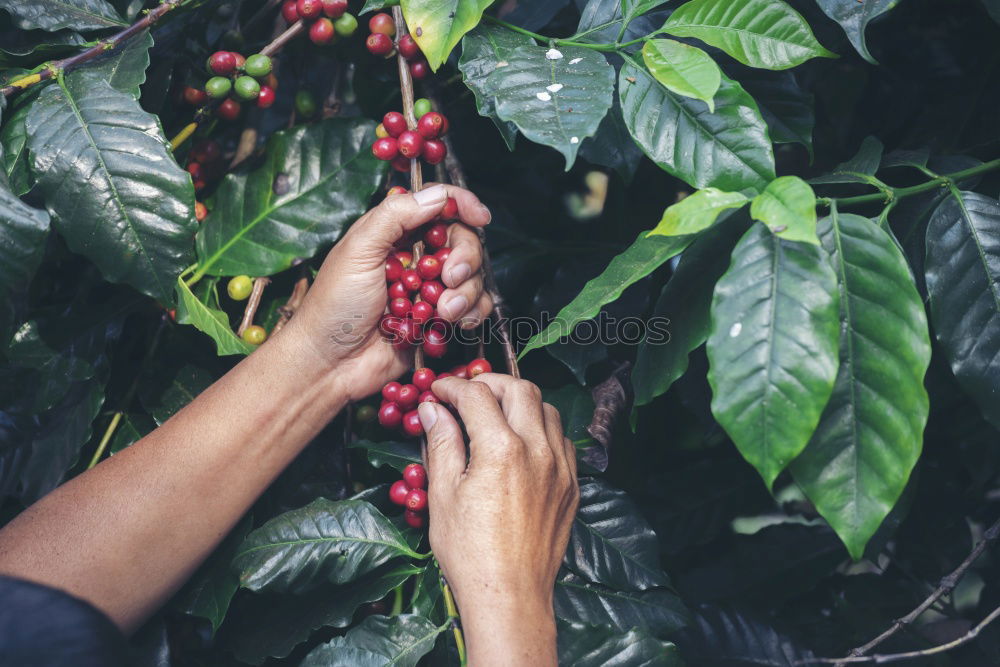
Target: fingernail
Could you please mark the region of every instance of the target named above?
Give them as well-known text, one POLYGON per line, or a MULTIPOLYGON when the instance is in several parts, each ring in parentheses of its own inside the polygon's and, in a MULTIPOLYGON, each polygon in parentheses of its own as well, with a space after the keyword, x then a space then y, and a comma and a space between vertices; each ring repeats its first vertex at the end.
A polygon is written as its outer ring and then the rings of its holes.
POLYGON ((462 295, 454 296, 444 304, 444 315, 449 318, 454 318, 464 313, 468 307, 468 301, 466 297, 462 295))
POLYGON ((486 205, 480 203, 480 206, 484 213, 485 213, 487 220, 486 224, 487 224, 491 221, 492 217, 491 213, 489 209, 486 205))
POLYGON ((467 263, 462 263, 450 269, 449 276, 453 287, 456 286, 468 279, 472 275, 471 266, 467 263))
POLYGON ((444 185, 436 185, 417 192, 413 195, 415 201, 421 206, 428 206, 438 204, 446 200, 447 194, 444 185))
POLYGON ((429 402, 423 402, 418 405, 418 415, 425 431, 429 431, 434 425, 438 418, 436 409, 433 403, 429 402))

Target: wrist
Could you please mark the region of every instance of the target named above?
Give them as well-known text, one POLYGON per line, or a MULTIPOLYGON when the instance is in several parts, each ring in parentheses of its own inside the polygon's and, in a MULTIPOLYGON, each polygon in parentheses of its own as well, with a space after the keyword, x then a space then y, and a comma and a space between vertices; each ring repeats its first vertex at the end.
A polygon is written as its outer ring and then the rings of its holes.
POLYGON ((542 666, 557 665, 556 642, 556 627, 551 592, 547 594, 516 598, 504 595, 478 597, 460 604, 460 613, 468 649, 470 663, 479 666, 528 664, 542 666))
POLYGON ((269 368, 268 373, 275 386, 275 393, 287 392, 298 395, 308 395, 328 408, 331 414, 338 412, 348 401, 346 387, 334 371, 334 363, 320 358, 315 348, 306 337, 302 336, 299 328, 290 324, 250 356, 252 360, 255 356, 269 368))

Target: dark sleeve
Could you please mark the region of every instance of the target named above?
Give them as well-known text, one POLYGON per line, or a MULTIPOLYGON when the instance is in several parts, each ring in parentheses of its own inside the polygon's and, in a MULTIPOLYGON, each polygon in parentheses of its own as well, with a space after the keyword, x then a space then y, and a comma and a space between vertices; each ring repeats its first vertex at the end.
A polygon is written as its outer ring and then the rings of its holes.
POLYGON ((128 665, 128 649, 124 636, 107 616, 88 603, 56 589, 22 580, 0 576, 0 665, 16 665, 20 667, 113 667, 128 665))

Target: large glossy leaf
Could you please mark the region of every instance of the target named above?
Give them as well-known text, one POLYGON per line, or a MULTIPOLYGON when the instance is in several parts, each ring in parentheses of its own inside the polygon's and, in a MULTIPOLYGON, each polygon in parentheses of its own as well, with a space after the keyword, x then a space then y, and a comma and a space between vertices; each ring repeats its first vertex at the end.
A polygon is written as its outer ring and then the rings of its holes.
POLYGON ((644 630, 655 636, 660 637, 671 634, 686 625, 689 619, 689 612, 677 595, 667 589, 656 589, 645 591, 621 591, 588 582, 572 573, 562 573, 557 580, 554 592, 554 605, 557 618, 569 622, 611 626, 621 632, 626 632, 634 628, 644 630))
POLYGON ((496 104, 495 93, 488 84, 489 76, 497 67, 500 62, 506 61, 510 53, 518 47, 534 45, 534 41, 529 37, 505 28, 484 23, 466 35, 462 41, 462 52, 458 65, 465 83, 473 92, 479 114, 493 120, 509 148, 513 150, 517 129, 513 123, 501 120, 496 112, 496 104))
POLYGON ((567 170, 572 166, 582 141, 595 133, 612 104, 614 84, 614 71, 602 54, 582 47, 546 48, 532 45, 514 48, 488 77, 487 85, 495 94, 497 115, 503 120, 513 122, 528 140, 555 148, 565 156, 567 170))
POLYGON ((836 277, 821 247, 778 239, 762 224, 754 224, 733 251, 731 265, 716 286, 712 304, 712 329, 707 345, 710 367, 708 377, 713 391, 712 412, 745 458, 757 469, 770 489, 776 476, 804 449, 830 396, 837 373, 839 320, 836 277))
POLYGON ((0 80, 5 84, 28 73, 29 70, 44 62, 64 58, 80 51, 87 41, 81 34, 73 30, 67 29, 54 32, 36 30, 7 33, 12 39, 6 39, 0 47, 0 67, 17 69, 9 69, 0 74, 0 80))
POLYGON ((603 273, 587 283, 579 294, 557 314, 554 320, 542 331, 531 339, 521 352, 522 357, 531 350, 548 345, 571 333, 578 323, 596 316, 604 305, 616 300, 627 287, 648 275, 668 260, 684 250, 694 238, 690 236, 650 236, 644 231, 631 246, 613 259, 603 273))
POLYGON ((820 225, 821 239, 835 266, 840 294, 840 368, 833 393, 810 444, 791 466, 792 476, 845 543, 853 558, 860 558, 866 544, 900 496, 921 450, 922 434, 928 411, 928 398, 922 382, 930 357, 926 317, 903 254, 888 233, 869 220, 851 214, 825 218, 820 225))
POLYGON ((110 3, 105 0, 35 0, 28 2, 21 0, 0 0, 0 7, 11 14, 17 27, 23 30, 39 29, 53 31, 68 28, 79 31, 121 27, 126 25, 110 3))
POLYGON ((577 667, 681 667, 683 663, 675 646, 669 642, 660 640, 641 630, 631 630, 625 633, 616 632, 603 627, 560 621, 558 625, 558 664, 577 667))
POLYGON ((642 50, 643 61, 651 74, 669 90, 680 95, 704 101, 708 106, 710 111, 714 113, 714 96, 721 83, 721 72, 718 66, 707 53, 696 47, 673 40, 663 39, 655 39, 645 43, 642 50))
POLYGON ((852 45, 864 59, 873 64, 878 64, 869 51, 865 38, 865 31, 870 21, 890 10, 898 4, 900 0, 859 0, 852 2, 843 2, 839 0, 815 0, 825 14, 840 24, 852 45))
POLYGON ((130 93, 138 99, 140 86, 145 82, 147 69, 150 61, 149 51, 153 45, 153 39, 150 33, 146 31, 134 37, 118 48, 98 58, 84 68, 68 73, 67 78, 72 81, 86 77, 97 77, 104 80, 117 90, 130 93))
POLYGON ((370 121, 357 118, 336 118, 275 133, 268 142, 265 162, 253 172, 227 174, 215 196, 215 208, 202 224, 197 236, 199 271, 213 275, 267 275, 287 269, 298 258, 307 258, 337 239, 343 228, 362 214, 383 177, 385 163, 375 159, 369 150, 374 138, 374 126, 370 121))
MULTIPOLYGON (((637 2, 630 0, 589 0, 581 10, 581 15, 576 34, 571 38, 575 41, 599 43, 627 42, 652 33, 661 26, 666 15, 664 12, 651 12, 667 0, 641 0, 637 2)), ((630 46, 625 50, 637 50, 639 46, 630 46)))
POLYGON ((646 155, 663 169, 697 188, 714 187, 727 191, 761 191, 774 177, 774 157, 765 124, 752 98, 735 82, 723 76, 721 85, 715 97, 715 113, 710 112, 706 103, 675 94, 661 85, 647 71, 627 63, 622 69, 619 80, 619 92, 625 123, 634 139, 646 155))
POLYGON ((626 182, 630 182, 643 155, 640 149, 632 139, 623 119, 620 103, 616 96, 611 108, 602 120, 595 135, 584 141, 579 153, 580 157, 592 163, 609 167, 616 170, 626 182))
POLYGON ((726 192, 713 188, 706 188, 698 191, 666 209, 660 221, 650 234, 667 236, 695 234, 713 225, 718 217, 727 210, 744 206, 750 200, 740 193, 726 192))
POLYGON ((745 0, 738 2, 727 0, 690 0, 672 13, 663 26, 664 31, 680 37, 694 37, 722 50, 743 64, 761 68, 778 70, 793 67, 815 57, 837 57, 818 42, 806 20, 782 0, 745 0))
POLYGON ((208 335, 215 341, 217 354, 221 356, 237 354, 248 354, 253 351, 254 347, 236 335, 229 321, 228 315, 217 307, 217 303, 207 305, 195 295, 183 280, 179 278, 176 285, 178 307, 176 315, 177 322, 183 324, 190 324, 199 330, 208 335))
POLYGON ((767 125, 771 140, 775 143, 799 143, 807 149, 811 158, 813 154, 813 145, 812 134, 815 123, 814 96, 800 85, 793 71, 773 72, 749 68, 744 68, 734 76, 754 99, 767 125))
POLYGON ((694 664, 717 667, 796 667, 809 664, 814 656, 810 651, 801 648, 766 624, 733 611, 705 609, 700 611, 691 626, 683 632, 677 641, 685 657, 694 664))
POLYGON ((372 505, 364 501, 348 500, 335 502, 320 498, 305 507, 285 513, 269 521, 249 535, 234 557, 233 566, 240 573, 241 585, 255 591, 302 592, 324 583, 346 584, 397 556, 417 556, 397 529, 372 505))
POLYGON ((580 502, 578 511, 573 523, 570 541, 564 560, 564 565, 587 580, 621 590, 645 590, 668 585, 669 580, 660 566, 656 536, 635 505, 622 490, 615 489, 600 479, 586 478, 580 481, 580 502))
POLYGON ((20 196, 28 192, 34 183, 29 170, 29 156, 27 146, 26 118, 31 111, 32 105, 30 101, 18 100, 18 105, 6 115, 4 124, 0 128, 0 146, 2 154, 0 160, 9 183, 10 190, 16 195, 20 196))
POLYGON ((437 637, 447 626, 436 626, 429 620, 421 616, 406 614, 392 617, 372 616, 346 634, 316 648, 306 656, 299 667, 394 667, 415 667, 420 659, 432 649, 437 637))
POLYGON ((71 248, 92 260, 110 282, 125 282, 164 303, 172 303, 174 280, 194 259, 192 237, 197 226, 193 216, 194 194, 189 175, 175 163, 156 117, 143 111, 132 95, 116 90, 95 75, 62 81, 43 90, 27 118, 26 126, 33 170, 55 226, 71 248))
POLYGON ((491 4, 491 0, 399 0, 410 33, 416 41, 434 72, 448 59, 449 55, 465 34, 477 26, 480 21, 484 10, 491 4))
POLYGON ((687 370, 689 354, 705 342, 710 331, 710 306, 715 285, 728 266, 730 253, 746 228, 746 215, 730 215, 700 236, 682 255, 677 268, 660 295, 653 312, 658 325, 666 329, 668 335, 653 338, 648 335, 639 346, 632 376, 636 405, 645 405, 666 391, 687 370))
POLYGON ((935 333, 945 352, 955 377, 993 425, 1000 427, 1000 400, 996 391, 1000 380, 1000 202, 985 195, 953 189, 952 196, 946 198, 933 213, 926 232, 926 278, 935 333))
POLYGON ((816 198, 811 186, 797 176, 782 176, 768 184, 764 191, 755 197, 751 205, 751 217, 764 223, 775 236, 791 241, 797 241, 819 245, 819 241, 816 235, 816 198))
POLYGON ((389 466, 401 472, 408 465, 414 463, 422 463, 421 454, 419 444, 413 441, 379 441, 359 440, 349 445, 350 448, 356 448, 365 450, 370 464, 375 467, 389 466))
POLYGON ((44 212, 26 205, 13 194, 0 179, 0 349, 5 348, 20 315, 22 303, 35 273, 41 261, 49 228, 49 216, 44 212))

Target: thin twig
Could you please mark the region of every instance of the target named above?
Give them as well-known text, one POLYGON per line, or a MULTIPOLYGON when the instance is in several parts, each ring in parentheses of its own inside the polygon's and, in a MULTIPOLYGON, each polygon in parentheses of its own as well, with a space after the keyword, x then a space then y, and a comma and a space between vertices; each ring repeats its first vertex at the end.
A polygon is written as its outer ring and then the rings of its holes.
POLYGON ((117 428, 123 415, 122 411, 115 412, 92 458, 87 467, 87 470, 91 469, 98 463, 117 428))
POLYGON ((264 289, 270 282, 270 279, 266 277, 259 277, 254 280, 253 288, 247 303, 242 320, 236 334, 241 336, 247 328, 253 324, 254 318, 260 304, 264 289))
POLYGON ((461 627, 461 621, 451 588, 442 574, 439 580, 444 599, 447 614, 454 636, 461 667, 467 666, 467 656, 466 647, 463 634, 461 627))
POLYGON ((309 288, 309 282, 308 277, 304 277, 296 282, 291 295, 285 305, 278 308, 279 318, 272 330, 270 335, 273 336, 285 326, 292 317, 296 311, 301 305, 309 288))

